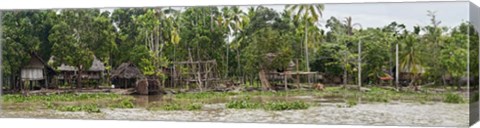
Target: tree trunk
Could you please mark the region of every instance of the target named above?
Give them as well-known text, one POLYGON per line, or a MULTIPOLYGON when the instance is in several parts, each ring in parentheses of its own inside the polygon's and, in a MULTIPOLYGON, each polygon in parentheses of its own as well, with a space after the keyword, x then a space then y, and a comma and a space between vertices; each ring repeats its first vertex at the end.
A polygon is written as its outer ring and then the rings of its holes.
POLYGON ((79 70, 78 69, 77 80, 77 89, 81 89, 82 87, 81 83, 82 81, 82 77, 81 79, 82 75, 82 70, 81 72, 80 68, 78 68, 79 70))
POLYGON ((23 84, 21 88, 23 96, 28 96, 29 94, 28 95, 29 90, 28 89, 31 84, 29 83, 32 83, 28 80, 24 82, 23 83, 23 84))
POLYGON ((300 83, 299 72, 299 66, 298 59, 296 59, 296 78, 295 82, 297 87, 300 87, 300 83))
POLYGON ((268 80, 264 69, 262 69, 261 71, 260 69, 259 76, 263 89, 265 90, 269 90, 271 89, 270 84, 268 80))
POLYGON ((412 80, 409 84, 409 86, 413 86, 415 91, 418 91, 418 88, 416 84, 415 84, 417 77, 417 76, 415 73, 412 78, 412 80))
MULTIPOLYGON (((457 90, 460 91, 461 91, 461 84, 463 84, 464 83, 461 77, 460 80, 456 80, 457 82, 457 90)), ((469 77, 466 82, 465 80, 465 83, 467 83, 471 80, 470 79, 469 77)))
POLYGON ((229 67, 229 43, 227 43, 226 58, 226 69, 225 78, 229 78, 228 77, 229 69, 228 71, 229 67))
POLYGON ((305 38, 304 42, 306 44, 304 44, 305 46, 306 66, 307 69, 306 70, 308 73, 310 70, 309 66, 309 62, 308 47, 308 43, 307 39, 308 41, 308 37, 307 35, 308 31, 307 27, 308 29, 308 23, 306 19, 305 21, 305 38))
POLYGON ((241 73, 241 78, 242 76, 241 80, 242 84, 245 84, 246 83, 245 78, 245 76, 242 70, 241 71, 240 57, 239 48, 237 48, 236 52, 237 50, 237 63, 238 69, 237 70, 240 75, 241 73))
POLYGON ((70 74, 64 73, 64 84, 66 80, 66 83, 70 85, 70 89, 74 90, 73 89, 74 87, 73 86, 70 74))
POLYGON ((447 84, 446 80, 445 75, 442 75, 442 81, 444 86, 448 85, 447 84))

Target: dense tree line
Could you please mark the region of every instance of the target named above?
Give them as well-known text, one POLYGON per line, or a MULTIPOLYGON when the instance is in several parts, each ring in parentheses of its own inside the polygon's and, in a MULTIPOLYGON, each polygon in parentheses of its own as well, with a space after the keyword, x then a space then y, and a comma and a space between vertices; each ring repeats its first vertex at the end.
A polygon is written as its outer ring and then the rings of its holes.
POLYGON ((470 24, 466 22, 452 28, 444 27, 435 16, 435 12, 420 12, 431 18, 430 26, 406 26, 400 23, 394 22, 383 27, 363 28, 350 17, 339 19, 332 17, 327 20, 326 24, 319 24, 325 6, 321 5, 297 5, 288 7, 282 12, 278 12, 269 7, 250 7, 246 12, 238 7, 190 7, 179 10, 170 8, 128 9, 116 9, 112 12, 96 9, 7 11, 2 14, 3 40, 3 71, 4 82, 17 80, 22 66, 29 61, 28 53, 37 52, 45 60, 49 60, 53 55, 55 62, 50 65, 57 66, 62 63, 74 66, 79 69, 80 74, 91 65, 94 56, 106 64, 108 71, 124 62, 132 62, 139 66, 145 75, 152 75, 164 78, 162 68, 170 66, 171 62, 186 61, 192 58, 196 61, 201 60, 217 60, 219 72, 222 77, 252 84, 266 71, 286 69, 293 60, 299 60, 299 68, 303 71, 316 71, 343 79, 343 84, 355 84, 358 62, 358 43, 362 41, 362 83, 375 84, 379 82, 377 78, 385 73, 394 74, 392 69, 396 68, 396 51, 399 51, 399 69, 423 74, 412 78, 423 83, 434 82, 435 85, 447 85, 447 78, 458 79, 467 76, 467 53, 470 53, 470 76, 478 76, 478 39, 478 35, 470 24), (406 27, 413 27, 414 31, 408 31, 406 27), (323 30, 321 26, 325 26, 329 30, 323 30))

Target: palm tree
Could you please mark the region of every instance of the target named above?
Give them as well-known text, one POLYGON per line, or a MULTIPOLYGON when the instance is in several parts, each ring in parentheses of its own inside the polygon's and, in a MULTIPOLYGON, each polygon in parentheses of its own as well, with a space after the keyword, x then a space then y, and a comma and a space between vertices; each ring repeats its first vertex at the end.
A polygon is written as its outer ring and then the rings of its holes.
MULTIPOLYGON (((226 70, 227 71, 226 76, 228 76, 228 62, 229 52, 231 47, 230 45, 233 41, 229 40, 236 37, 233 37, 238 33, 243 30, 243 27, 244 25, 242 21, 245 17, 246 14, 239 8, 236 6, 234 6, 229 8, 228 7, 224 7, 222 10, 222 16, 220 17, 218 17, 218 24, 221 25, 222 28, 226 30, 228 34, 227 39, 227 55, 226 59, 227 63, 226 70)), ((237 49, 237 56, 239 55, 239 51, 237 49)), ((238 57, 237 57, 238 59, 240 58, 238 57)), ((239 66, 239 61, 238 64, 239 66)))
POLYGON ((344 21, 344 25, 346 29, 346 34, 350 36, 354 35, 353 34, 353 27, 357 26, 361 27, 361 24, 357 23, 353 23, 352 18, 353 17, 348 16, 350 17, 346 17, 344 21))
MULTIPOLYGON (((415 81, 417 78, 419 74, 423 72, 422 62, 420 57, 421 55, 420 51, 421 52, 418 48, 418 44, 419 40, 417 33, 412 33, 414 34, 407 34, 403 40, 403 45, 404 43, 403 50, 404 50, 400 61, 400 67, 399 67, 401 71, 410 73, 412 76, 411 81, 409 85, 411 86, 413 85, 416 89, 415 81)), ((418 32, 418 27, 414 28, 417 29, 414 31, 418 32)))
POLYGON ((322 13, 324 9, 324 5, 322 4, 318 4, 316 5, 287 5, 286 8, 291 12, 297 12, 294 17, 294 19, 298 21, 301 19, 304 21, 305 29, 304 33, 305 35, 304 43, 305 49, 305 53, 306 67, 307 71, 310 71, 309 65, 308 52, 308 25, 316 22, 321 18, 323 14, 322 13))

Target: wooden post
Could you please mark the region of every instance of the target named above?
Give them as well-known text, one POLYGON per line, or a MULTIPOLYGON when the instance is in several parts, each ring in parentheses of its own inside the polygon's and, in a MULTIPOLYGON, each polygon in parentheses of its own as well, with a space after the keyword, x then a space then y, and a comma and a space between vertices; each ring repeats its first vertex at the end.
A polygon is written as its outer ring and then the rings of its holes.
POLYGON ((298 59, 296 59, 296 86, 299 87, 300 85, 299 84, 300 80, 299 75, 299 70, 298 59))
POLYGON ((193 70, 192 72, 195 78, 196 77, 197 77, 197 81, 198 87, 200 90, 201 91, 203 91, 202 86, 201 76, 199 71, 197 70, 196 69, 197 65, 198 67, 198 64, 196 65, 193 63, 193 59, 192 57, 190 47, 189 50, 189 60, 192 66, 192 70, 193 70))
POLYGON ((287 78, 287 74, 288 70, 286 73, 285 71, 283 75, 284 77, 284 82, 285 90, 288 90, 288 85, 287 78))
POLYGON ((43 74, 44 72, 44 77, 45 83, 44 84, 47 90, 48 88, 48 83, 47 72, 44 68, 43 74))
MULTIPOLYGON (((209 63, 207 62, 203 63, 203 65, 204 69, 199 71, 203 71, 204 75, 205 83, 204 82, 204 87, 208 88, 208 81, 210 73, 209 69, 208 71, 209 68, 209 64, 209 63)), ((228 77, 228 69, 227 72, 227 76, 225 77, 228 77)))

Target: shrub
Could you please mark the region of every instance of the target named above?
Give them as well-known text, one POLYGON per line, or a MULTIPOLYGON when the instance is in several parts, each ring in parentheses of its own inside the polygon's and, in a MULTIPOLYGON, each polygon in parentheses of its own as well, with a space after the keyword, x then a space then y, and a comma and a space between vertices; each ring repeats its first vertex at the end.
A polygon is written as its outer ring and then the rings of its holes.
POLYGON ((227 109, 228 108, 235 109, 256 109, 261 107, 261 104, 257 103, 248 102, 247 100, 233 100, 235 101, 231 101, 226 104, 227 109))
POLYGON ((200 104, 191 104, 187 105, 187 108, 186 109, 190 111, 197 110, 198 110, 202 109, 202 105, 200 104))
POLYGON ((87 105, 71 106, 63 106, 57 107, 54 109, 61 111, 65 111, 74 112, 83 111, 91 113, 99 113, 100 111, 100 110, 97 105, 89 104, 91 105, 87 105))
POLYGON ((311 106, 310 105, 304 102, 300 101, 295 101, 297 102, 273 102, 267 103, 264 105, 264 109, 268 110, 272 110, 276 111, 281 110, 292 110, 307 109, 311 106))
POLYGON ((179 104, 173 103, 168 103, 170 104, 166 104, 160 107, 162 110, 173 111, 177 110, 181 110, 181 106, 179 104))
POLYGON ((444 102, 449 103, 463 103, 464 101, 463 99, 460 95, 456 94, 450 93, 446 95, 445 94, 444 102))
POLYGON ((365 97, 367 101, 374 102, 388 102, 389 100, 387 95, 368 95, 365 97))
POLYGON ((113 108, 134 108, 134 104, 131 99, 127 99, 123 100, 120 102, 116 104, 111 105, 110 107, 113 108))
POLYGON ((357 101, 353 99, 349 99, 348 101, 347 99, 347 105, 348 107, 352 107, 356 105, 357 105, 357 101))

